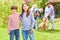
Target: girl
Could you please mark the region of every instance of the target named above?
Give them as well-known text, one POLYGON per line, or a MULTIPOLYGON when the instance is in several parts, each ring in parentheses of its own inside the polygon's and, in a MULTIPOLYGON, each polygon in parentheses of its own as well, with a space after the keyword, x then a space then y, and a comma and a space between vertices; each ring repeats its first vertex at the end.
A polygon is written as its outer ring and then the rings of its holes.
POLYGON ((28 36, 29 36, 30 40, 34 40, 33 28, 34 26, 34 18, 33 13, 29 11, 29 7, 27 3, 23 3, 25 4, 22 4, 22 14, 19 16, 21 16, 22 24, 22 32, 23 40, 28 40, 28 36))

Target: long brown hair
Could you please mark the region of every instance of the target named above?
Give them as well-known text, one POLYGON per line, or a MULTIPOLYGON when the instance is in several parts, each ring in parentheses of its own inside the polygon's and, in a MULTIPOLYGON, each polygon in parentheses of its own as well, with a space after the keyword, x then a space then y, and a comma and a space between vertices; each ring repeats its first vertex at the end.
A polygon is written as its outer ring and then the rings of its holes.
MULTIPOLYGON (((28 7, 28 4, 26 3, 23 3, 22 6, 22 12, 20 16, 22 17, 24 13, 25 12, 23 8, 24 4, 26 4, 28 7)), ((30 13, 29 8, 28 8, 26 16, 28 17, 30 13)))

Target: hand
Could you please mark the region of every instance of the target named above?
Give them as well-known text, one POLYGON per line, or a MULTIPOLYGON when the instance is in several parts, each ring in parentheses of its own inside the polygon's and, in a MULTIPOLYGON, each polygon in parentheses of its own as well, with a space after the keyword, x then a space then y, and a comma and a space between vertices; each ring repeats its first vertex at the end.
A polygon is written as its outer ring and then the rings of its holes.
POLYGON ((40 14, 36 14, 35 12, 34 16, 38 16, 40 14))
POLYGON ((33 29, 30 29, 30 33, 32 34, 33 33, 33 29))

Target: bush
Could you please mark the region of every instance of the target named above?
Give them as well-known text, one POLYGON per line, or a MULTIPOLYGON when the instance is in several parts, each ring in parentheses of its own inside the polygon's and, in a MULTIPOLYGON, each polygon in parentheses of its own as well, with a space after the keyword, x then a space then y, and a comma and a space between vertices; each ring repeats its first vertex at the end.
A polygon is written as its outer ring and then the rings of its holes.
POLYGON ((7 23, 8 19, 8 15, 12 14, 11 13, 10 7, 13 5, 17 5, 18 7, 18 11, 17 9, 18 12, 21 11, 22 0, 2 0, 4 1, 0 0, 0 27, 6 27, 8 22, 7 23))

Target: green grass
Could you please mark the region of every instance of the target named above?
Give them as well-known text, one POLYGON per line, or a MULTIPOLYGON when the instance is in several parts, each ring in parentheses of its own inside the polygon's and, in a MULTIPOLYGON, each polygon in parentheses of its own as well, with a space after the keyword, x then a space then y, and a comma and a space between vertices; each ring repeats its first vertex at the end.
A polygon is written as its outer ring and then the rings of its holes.
MULTIPOLYGON (((34 33, 35 40, 60 40, 60 20, 55 20, 55 30, 54 31, 50 30, 44 31, 39 30, 35 30, 34 33)), ((9 36, 7 30, 7 28, 0 27, 0 40, 9 40, 9 36)), ((22 37, 21 31, 20 33, 20 40, 23 40, 22 37)), ((51 27, 51 23, 49 26, 49 30, 51 27)))

